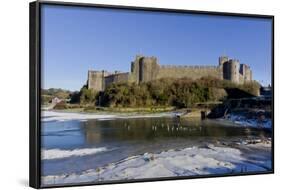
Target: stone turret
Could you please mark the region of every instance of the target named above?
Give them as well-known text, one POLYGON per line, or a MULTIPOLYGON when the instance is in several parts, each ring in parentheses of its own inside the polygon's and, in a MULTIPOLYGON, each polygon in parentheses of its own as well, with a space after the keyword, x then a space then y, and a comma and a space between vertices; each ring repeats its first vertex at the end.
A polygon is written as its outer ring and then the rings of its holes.
POLYGON ((144 56, 138 55, 137 54, 135 59, 131 64, 131 70, 133 81, 134 81, 138 84, 139 82, 139 80, 140 76, 139 78, 140 71, 139 64, 140 66, 139 62, 140 64, 140 59, 144 56))
POLYGON ((93 89, 95 91, 103 91, 105 87, 105 84, 104 77, 109 75, 109 73, 103 70, 104 71, 90 71, 92 70, 88 71, 88 81, 87 83, 88 89, 93 89))
POLYGON ((157 62, 157 58, 155 57, 146 57, 138 55, 137 55, 134 62, 131 63, 131 72, 134 77, 136 83, 145 82, 152 81, 150 80, 155 80, 160 67, 158 63, 157 62))
POLYGON ((219 65, 220 75, 220 79, 224 80, 223 79, 225 78, 224 73, 227 71, 224 71, 224 65, 226 62, 227 64, 229 60, 228 56, 220 56, 219 59, 219 65))
POLYGON ((234 59, 230 59, 232 60, 229 60, 229 66, 230 72, 229 70, 230 77, 229 75, 229 80, 235 83, 239 83, 239 73, 240 65, 239 60, 234 59))
POLYGON ((252 80, 252 72, 249 66, 244 64, 242 65, 244 65, 244 69, 243 76, 245 82, 248 82, 252 80))
POLYGON ((158 71, 159 71, 159 67, 160 67, 157 62, 157 58, 155 57, 144 57, 140 59, 139 66, 139 82, 146 82, 151 81, 156 79, 158 71))

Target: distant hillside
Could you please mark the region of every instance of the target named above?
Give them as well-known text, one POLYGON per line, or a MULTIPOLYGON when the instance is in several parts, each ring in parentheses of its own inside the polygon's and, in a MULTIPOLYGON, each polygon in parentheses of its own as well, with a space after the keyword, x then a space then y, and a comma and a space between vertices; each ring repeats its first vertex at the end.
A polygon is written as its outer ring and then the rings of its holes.
POLYGON ((46 104, 50 102, 53 98, 57 97, 61 99, 66 99, 70 98, 70 96, 73 92, 71 91, 58 88, 51 88, 47 89, 42 89, 41 92, 41 100, 42 104, 46 104))

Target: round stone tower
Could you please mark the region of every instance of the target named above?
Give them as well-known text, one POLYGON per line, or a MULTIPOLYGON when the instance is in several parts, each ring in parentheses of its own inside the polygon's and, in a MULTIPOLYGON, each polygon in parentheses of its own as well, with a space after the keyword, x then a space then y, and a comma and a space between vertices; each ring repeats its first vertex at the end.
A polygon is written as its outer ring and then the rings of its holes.
POLYGON ((230 61, 229 59, 229 77, 230 81, 234 82, 235 83, 239 83, 239 71, 240 65, 239 60, 235 59, 231 59, 230 61))
POLYGON ((220 79, 226 79, 227 77, 227 72, 229 71, 226 71, 227 65, 229 59, 228 56, 220 56, 219 59, 219 67, 220 79))

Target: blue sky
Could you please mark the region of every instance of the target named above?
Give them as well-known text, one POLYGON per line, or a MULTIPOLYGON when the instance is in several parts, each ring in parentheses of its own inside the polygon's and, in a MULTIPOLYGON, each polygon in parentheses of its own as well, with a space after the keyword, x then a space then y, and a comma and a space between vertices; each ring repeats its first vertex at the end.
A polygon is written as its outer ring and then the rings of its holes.
POLYGON ((156 56, 160 64, 191 65, 217 65, 219 55, 228 55, 229 57, 239 59, 241 63, 249 64, 253 72, 253 78, 258 81, 266 85, 271 84, 271 20, 253 18, 249 18, 218 16, 187 14, 183 14, 121 10, 100 9, 87 7, 78 7, 64 6, 44 5, 42 8, 42 44, 41 48, 42 54, 42 70, 43 88, 60 88, 72 90, 78 90, 87 82, 87 70, 130 71, 130 64, 134 59, 136 54, 140 54, 150 56, 156 56))

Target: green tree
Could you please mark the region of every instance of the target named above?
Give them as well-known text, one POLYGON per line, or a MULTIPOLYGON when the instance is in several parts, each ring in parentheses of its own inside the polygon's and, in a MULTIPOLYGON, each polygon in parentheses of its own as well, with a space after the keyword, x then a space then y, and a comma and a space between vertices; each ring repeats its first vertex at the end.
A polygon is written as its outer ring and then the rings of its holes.
POLYGON ((83 104, 94 104, 96 100, 96 96, 95 98, 96 93, 91 89, 87 89, 87 87, 85 86, 81 89, 80 94, 80 103, 83 104))

